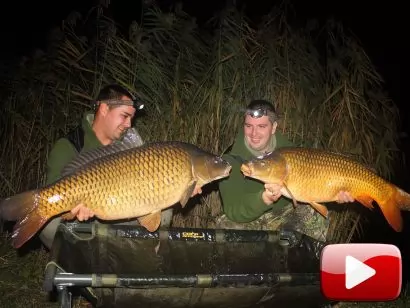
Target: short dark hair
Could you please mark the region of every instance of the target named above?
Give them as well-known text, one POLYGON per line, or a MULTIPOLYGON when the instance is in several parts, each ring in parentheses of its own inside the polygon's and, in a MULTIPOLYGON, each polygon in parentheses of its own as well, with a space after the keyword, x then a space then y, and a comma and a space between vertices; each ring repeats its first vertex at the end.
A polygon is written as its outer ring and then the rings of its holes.
POLYGON ((271 122, 273 123, 278 120, 278 116, 276 112, 276 110, 273 104, 267 100, 257 99, 258 100, 253 100, 247 105, 246 109, 245 116, 248 114, 254 117, 260 117, 264 115, 268 116, 271 122))
POLYGON ((144 106, 143 102, 137 97, 131 94, 128 90, 121 86, 116 84, 110 84, 101 89, 97 97, 97 98, 94 102, 94 109, 96 112, 100 104, 100 102, 104 101, 108 104, 109 108, 115 108, 122 105, 128 105, 133 107, 137 110, 141 110, 144 106), (124 100, 120 99, 124 96, 128 97, 131 100, 124 100))
POLYGON ((102 88, 99 93, 95 101, 99 101, 115 99, 119 100, 122 96, 126 96, 130 98, 132 100, 134 100, 134 97, 128 90, 121 86, 117 84, 111 84, 102 88))

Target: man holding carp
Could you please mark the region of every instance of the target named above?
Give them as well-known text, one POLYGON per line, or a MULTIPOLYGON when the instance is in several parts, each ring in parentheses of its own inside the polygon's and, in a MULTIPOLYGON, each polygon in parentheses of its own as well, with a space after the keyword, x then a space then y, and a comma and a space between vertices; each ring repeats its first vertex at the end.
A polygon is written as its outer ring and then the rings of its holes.
MULTIPOLYGON (((229 177, 219 183, 220 194, 222 199, 224 214, 217 221, 218 228, 250 229, 255 230, 261 229, 270 230, 276 230, 281 227, 287 227, 308 235, 318 240, 325 241, 329 223, 322 215, 308 206, 298 206, 294 208, 291 200, 283 197, 281 191, 282 185, 270 183, 262 184, 254 179, 245 177, 240 167, 245 161, 255 158, 283 147, 290 147, 294 146, 284 135, 277 131, 278 117, 274 107, 270 102, 263 100, 255 100, 249 103, 244 113, 244 119, 243 126, 239 131, 229 153, 223 155, 222 158, 228 161, 232 166, 232 171, 229 177)), ((349 193, 342 191, 338 195, 338 202, 350 202, 354 201, 349 193)))
POLYGON ((277 130, 278 116, 273 105, 266 100, 255 100, 249 103, 243 114, 243 126, 239 131, 230 151, 220 156, 206 151, 192 144, 177 141, 144 143, 135 128, 131 128, 131 122, 136 112, 144 107, 142 103, 121 86, 109 85, 101 90, 95 102, 95 113, 84 113, 81 125, 56 142, 49 155, 47 163, 47 182, 45 187, 18 193, 0 201, 0 219, 16 222, 12 236, 13 246, 19 248, 40 230, 40 238, 46 247, 50 248, 61 219, 76 219, 83 221, 93 217, 110 221, 126 219, 132 224, 138 223, 153 233, 160 225, 169 226, 172 219, 172 206, 179 203, 183 208, 192 196, 202 192, 201 187, 218 179, 224 214, 216 220, 216 227, 225 229, 276 230, 280 228, 293 229, 320 241, 327 241, 329 222, 326 202, 348 203, 356 200, 368 209, 373 209, 373 202, 377 203, 388 223, 397 232, 402 231, 403 225, 401 210, 410 210, 410 194, 377 175, 373 170, 347 156, 322 149, 296 147, 277 130), (298 207, 297 202, 305 203, 298 207))
MULTIPOLYGON (((248 105, 245 112, 243 128, 239 131, 230 153, 223 156, 233 167, 232 172, 229 177, 221 181, 219 186, 223 204, 224 215, 218 219, 218 226, 222 228, 264 229, 274 230, 281 226, 292 224, 295 229, 320 240, 325 240, 328 222, 315 211, 305 205, 294 209, 289 200, 281 196, 281 186, 276 184, 262 184, 244 177, 240 170, 240 165, 244 161, 281 147, 293 145, 281 133, 276 130, 278 117, 272 104, 263 100, 255 100, 248 105)), ((107 145, 119 139, 131 126, 131 121, 137 111, 143 107, 142 102, 138 101, 125 89, 117 85, 109 85, 101 90, 96 100, 97 106, 95 114, 85 112, 81 125, 83 133, 80 137, 83 141, 81 151, 107 145)), ((75 157, 78 151, 73 146, 72 138, 68 137, 62 138, 57 141, 49 156, 48 163, 47 184, 54 182, 60 177, 62 168, 75 157)), ((46 246, 50 247, 58 224, 62 218, 54 218, 43 230, 39 236, 46 246)), ((87 220, 95 214, 81 203, 70 212, 81 221, 87 220)), ((172 208, 168 208, 164 213, 162 225, 170 225, 172 217, 172 208)), ((342 192, 340 196, 340 202, 348 202, 353 200, 350 195, 342 192)), ((194 189, 192 196, 202 191, 199 186, 194 189)), ((137 131, 131 130, 142 144, 142 140, 137 131)))
MULTIPOLYGON (((243 162, 285 146, 293 146, 293 144, 277 131, 278 119, 274 106, 269 102, 262 100, 255 100, 248 105, 244 114, 244 123, 238 134, 230 152, 222 156, 232 167, 232 173, 219 183, 220 194, 222 199, 224 215, 218 218, 216 227, 223 228, 276 230, 281 227, 290 227, 319 240, 325 241, 329 221, 308 206, 300 206, 295 209, 290 201, 282 196, 281 185, 268 183, 264 185, 250 178, 245 178, 240 169, 243 162)), ((101 90, 96 100, 96 113, 85 113, 80 127, 57 141, 50 153, 47 165, 47 184, 53 183, 61 177, 61 171, 79 152, 108 145, 121 139, 126 132, 136 138, 142 146, 143 142, 137 131, 131 127, 131 122, 136 112, 143 107, 142 102, 136 99, 123 87, 116 85, 109 85, 101 90)), ((46 247, 50 248, 58 225, 62 218, 58 217, 50 221, 40 233, 40 238, 46 247)), ((70 211, 80 221, 87 220, 95 215, 85 204, 80 203, 70 211)), ((163 211, 161 225, 169 226, 172 219, 172 207, 163 211)), ((354 201, 348 193, 341 191, 337 202, 350 202, 354 201)), ((196 185, 191 196, 201 193, 201 187, 196 185)))
MULTIPOLYGON (((121 86, 114 84, 102 88, 96 100, 94 112, 85 112, 81 124, 64 137, 57 140, 49 155, 47 163, 47 174, 46 185, 53 183, 61 178, 63 168, 76 157, 79 153, 90 150, 109 145, 115 142, 120 142, 125 134, 133 140, 134 144, 138 146, 143 144, 143 140, 135 128, 131 128, 131 123, 136 113, 144 107, 142 102, 121 86)), ((57 217, 48 222, 40 234, 40 238, 44 245, 49 248, 51 247, 57 227, 61 220, 61 217, 57 217)), ((81 203, 80 203, 70 211, 80 221, 84 221, 94 216, 94 212, 81 203)), ((172 218, 172 208, 168 208, 162 212, 161 223, 164 226, 169 226, 172 218)), ((192 195, 202 192, 200 187, 196 187, 192 195)), ((136 220, 132 220, 131 224, 138 224, 136 220)))

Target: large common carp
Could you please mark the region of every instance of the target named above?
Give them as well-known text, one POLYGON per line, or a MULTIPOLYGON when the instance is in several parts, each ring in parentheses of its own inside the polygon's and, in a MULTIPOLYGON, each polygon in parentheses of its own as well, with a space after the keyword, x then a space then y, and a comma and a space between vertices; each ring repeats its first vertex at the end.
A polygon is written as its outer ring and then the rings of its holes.
POLYGON ((14 227, 12 238, 14 247, 18 248, 33 236, 51 217, 66 213, 62 217, 66 219, 74 219, 73 215, 69 211, 81 202, 94 212, 96 217, 105 220, 117 220, 129 218, 138 218, 141 225, 151 232, 159 227, 161 219, 161 211, 179 202, 184 208, 196 185, 202 186, 213 181, 229 176, 231 166, 226 161, 191 144, 171 141, 147 144, 137 147, 130 143, 115 144, 103 147, 81 154, 64 169, 62 178, 54 183, 43 188, 21 193, 6 199, 0 203, 0 217, 6 220, 17 221, 14 227))
POLYGON ((410 206, 410 195, 382 178, 369 168, 358 162, 348 156, 319 149, 305 148, 291 148, 280 148, 267 154, 245 162, 241 165, 241 171, 245 176, 259 180, 265 183, 275 183, 285 185, 281 190, 282 195, 293 200, 296 207, 296 201, 309 204, 326 218, 328 214, 326 206, 319 203, 333 202, 337 200, 337 194, 341 191, 349 192, 353 198, 369 209, 373 209, 373 200, 377 203, 391 227, 399 233, 402 229, 402 219, 400 209, 408 210, 410 206))

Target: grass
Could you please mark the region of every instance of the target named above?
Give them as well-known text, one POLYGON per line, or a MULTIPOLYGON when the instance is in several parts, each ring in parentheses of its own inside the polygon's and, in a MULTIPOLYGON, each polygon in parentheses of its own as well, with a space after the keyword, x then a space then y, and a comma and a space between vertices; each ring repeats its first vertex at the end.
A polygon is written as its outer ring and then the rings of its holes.
POLYGON ((11 247, 10 242, 6 236, 2 235, 0 238, 0 307, 57 307, 56 304, 48 301, 48 294, 42 290, 43 277, 43 273, 47 260, 47 252, 43 249, 32 250, 23 255, 19 255, 17 251, 11 247))

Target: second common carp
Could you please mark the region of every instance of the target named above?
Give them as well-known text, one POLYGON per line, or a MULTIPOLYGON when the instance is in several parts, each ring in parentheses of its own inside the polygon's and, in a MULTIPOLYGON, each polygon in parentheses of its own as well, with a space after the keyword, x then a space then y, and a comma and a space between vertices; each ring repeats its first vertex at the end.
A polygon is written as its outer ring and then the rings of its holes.
POLYGON ((390 225, 395 231, 400 232, 403 224, 400 210, 410 210, 410 195, 398 187, 380 177, 372 170, 348 156, 320 149, 289 147, 287 148, 280 148, 272 152, 254 159, 244 162, 241 167, 241 171, 245 176, 259 180, 265 183, 274 183, 284 185, 280 192, 286 197, 292 199, 296 206, 296 201, 309 204, 326 218, 328 214, 327 207, 321 203, 337 201, 337 196, 340 191, 349 192, 352 197, 366 207, 372 209, 374 201, 378 204, 383 214, 390 225))
POLYGON ((82 203, 94 212, 96 217, 103 220, 117 220, 131 218, 138 218, 140 224, 150 231, 154 231, 159 227, 161 219, 161 211, 179 202, 184 207, 191 196, 196 185, 202 186, 216 180, 229 176, 231 165, 218 156, 207 152, 189 143, 168 141, 151 143, 136 147, 132 144, 123 143, 106 146, 81 154, 66 167, 62 178, 54 183, 42 188, 21 193, 6 199, 0 202, 0 218, 16 222, 12 236, 13 245, 16 249, 22 245, 41 229, 44 224, 52 217, 65 213, 63 218, 68 219, 74 218, 70 212, 77 204, 82 203))

